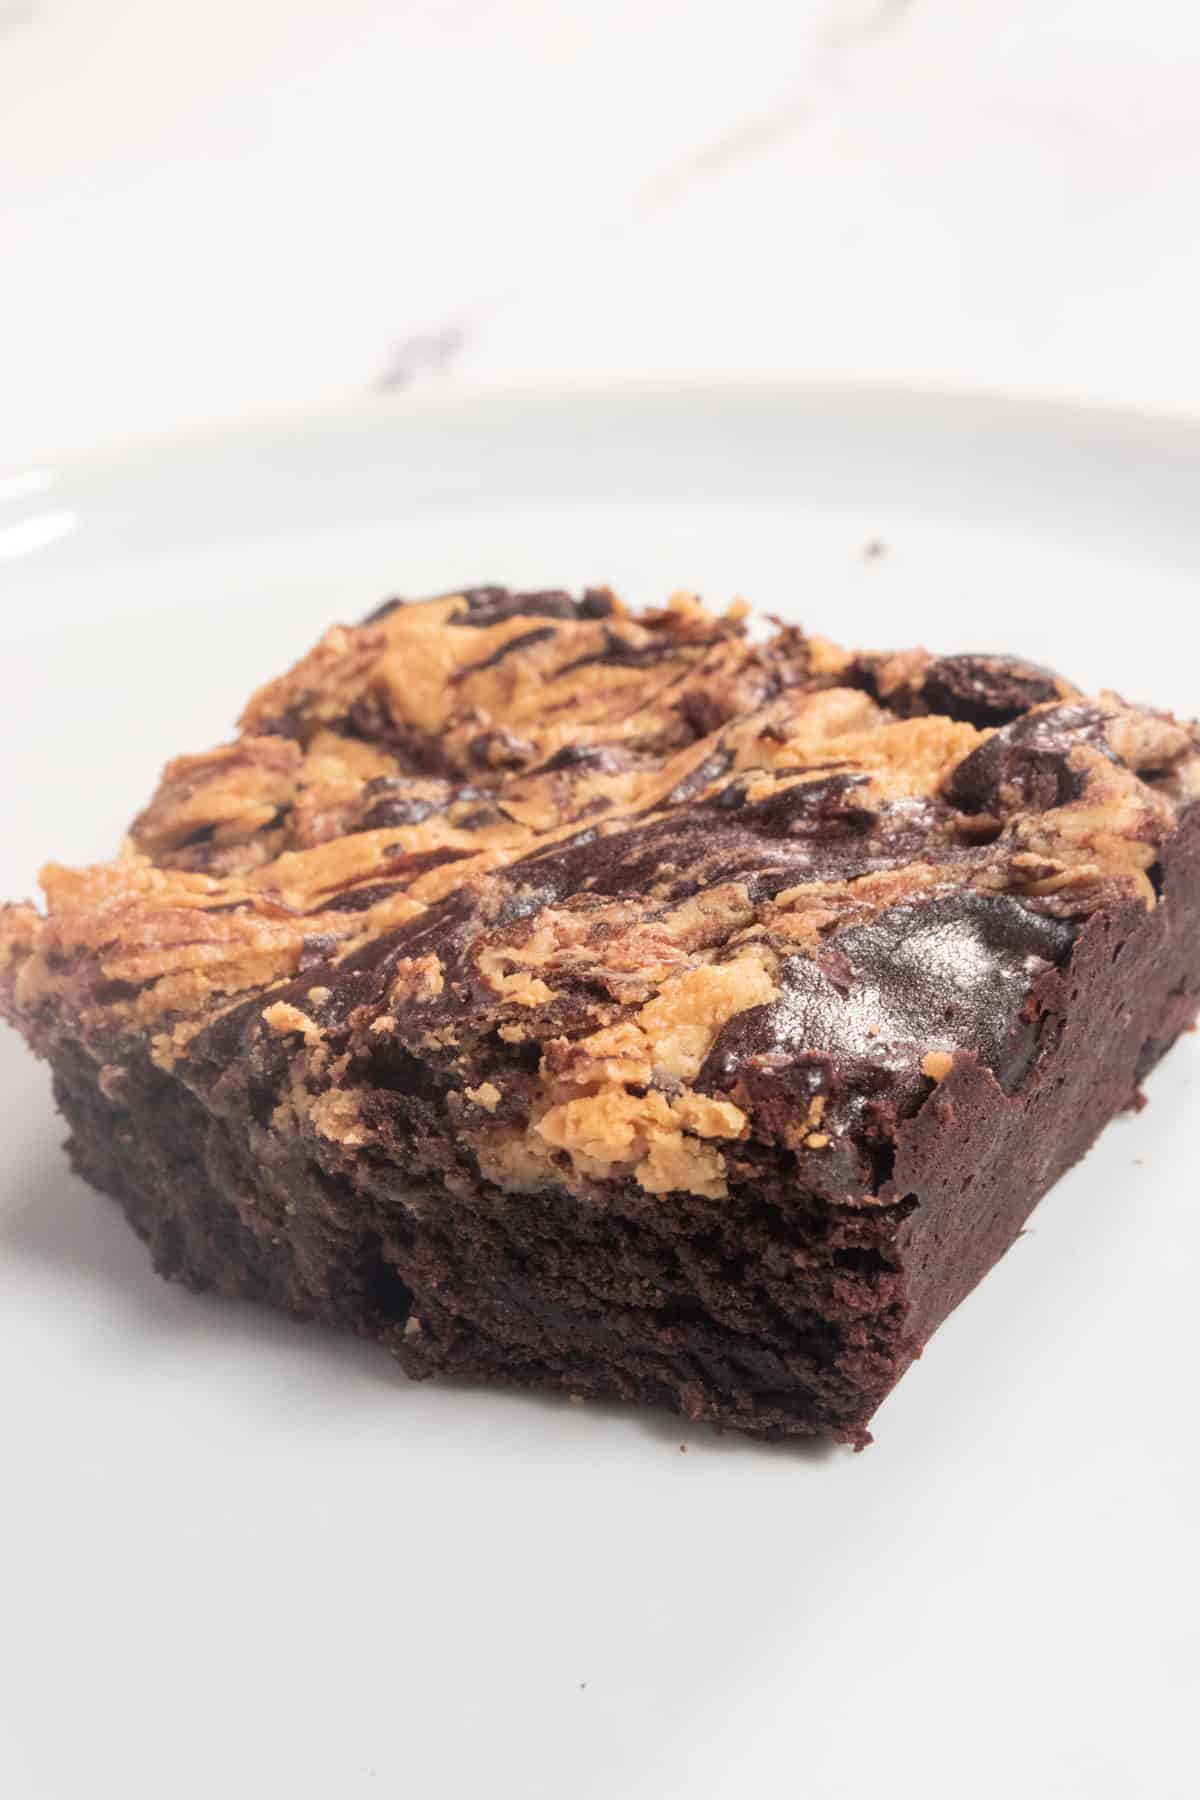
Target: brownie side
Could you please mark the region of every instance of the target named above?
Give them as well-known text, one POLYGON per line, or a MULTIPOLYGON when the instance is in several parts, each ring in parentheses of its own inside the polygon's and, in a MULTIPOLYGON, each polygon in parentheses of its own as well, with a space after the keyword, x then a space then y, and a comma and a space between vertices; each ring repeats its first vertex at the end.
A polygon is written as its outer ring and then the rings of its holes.
POLYGON ((851 654, 790 629, 752 637, 738 608, 718 619, 687 597, 637 618, 612 597, 480 588, 334 630, 301 664, 252 699, 236 742, 171 764, 121 858, 91 871, 47 871, 48 917, 17 907, 0 919, 0 1004, 52 1066, 79 1170, 122 1202, 164 1273, 357 1331, 394 1349, 406 1369, 649 1402, 766 1437, 814 1433, 863 1444, 872 1412, 940 1320, 1009 1243, 1038 1195, 1080 1154, 1195 1010, 1197 731, 1008 657, 851 654))
POLYGON ((1098 912, 1086 923, 1067 964, 1044 984, 1042 1044, 1036 1068, 1015 1094, 1003 1094, 991 1073, 969 1057, 958 1058, 929 1101, 900 1131, 890 1193, 916 1195, 918 1202, 900 1233, 898 1251, 907 1271, 908 1328, 918 1350, 1010 1245, 1038 1200, 1090 1147, 1109 1121, 1140 1103, 1140 1084, 1183 1031, 1193 1029, 1200 1004, 1200 805, 1192 805, 1162 857, 1159 904, 1150 912, 1134 904, 1098 912))
POLYGON ((96 1063, 79 1048, 66 1043, 57 1047, 51 1063, 55 1101, 71 1131, 66 1146, 74 1170, 94 1187, 118 1201, 132 1227, 147 1244, 157 1271, 194 1289, 214 1288, 230 1296, 279 1305, 287 1303, 289 1257, 283 1247, 244 1226, 229 1192, 211 1179, 205 1157, 211 1124, 203 1108, 187 1090, 145 1060, 128 1063, 119 1086, 108 1080, 103 1091, 96 1063))
POLYGON ((133 1079, 122 1102, 101 1095, 86 1059, 63 1059, 55 1069, 55 1096, 70 1127, 69 1151, 76 1171, 119 1202, 163 1275, 192 1287, 281 1306, 295 1316, 354 1331, 391 1349, 412 1378, 440 1375, 665 1407, 681 1415, 770 1437, 799 1433, 865 1442, 864 1424, 907 1360, 896 1236, 909 1204, 837 1209, 791 1192, 785 1175, 757 1192, 734 1191, 722 1206, 680 1193, 654 1203, 630 1194, 622 1211, 599 1212, 560 1192, 533 1194, 516 1207, 489 1185, 460 1186, 450 1213, 433 1183, 409 1180, 395 1169, 361 1182, 332 1175, 304 1154, 256 1162, 247 1132, 207 1116, 151 1067, 133 1079))

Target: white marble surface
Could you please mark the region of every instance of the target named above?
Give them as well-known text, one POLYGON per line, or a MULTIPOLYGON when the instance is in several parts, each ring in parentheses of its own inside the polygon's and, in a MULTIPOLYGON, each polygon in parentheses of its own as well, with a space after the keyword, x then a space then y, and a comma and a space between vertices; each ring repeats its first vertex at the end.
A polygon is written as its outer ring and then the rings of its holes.
POLYGON ((1188 0, 602 0, 8 0, 0 0, 0 467, 207 421, 322 403, 375 387, 616 372, 777 370, 909 379, 1200 412, 1200 233, 1200 8, 1188 0))

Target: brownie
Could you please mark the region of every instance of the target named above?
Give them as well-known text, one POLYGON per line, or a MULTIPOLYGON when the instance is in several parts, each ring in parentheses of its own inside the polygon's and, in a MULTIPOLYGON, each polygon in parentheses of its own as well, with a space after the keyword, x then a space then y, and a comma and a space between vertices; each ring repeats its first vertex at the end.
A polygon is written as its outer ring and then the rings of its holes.
POLYGON ((1200 732, 1107 692, 1086 698, 1062 677, 1011 657, 852 653, 789 626, 751 626, 741 605, 718 617, 686 594, 636 615, 606 591, 516 593, 488 586, 417 604, 388 603, 355 628, 336 627, 297 666, 253 696, 233 743, 173 762, 111 864, 43 872, 47 913, 22 904, 0 914, 0 1008, 50 1064, 75 1168, 121 1204, 164 1275, 350 1329, 391 1348, 406 1371, 644 1402, 767 1438, 814 1434, 863 1446, 873 1412, 943 1319, 1014 1239, 1039 1196, 1082 1154, 1196 1012, 1200 988, 1200 732))

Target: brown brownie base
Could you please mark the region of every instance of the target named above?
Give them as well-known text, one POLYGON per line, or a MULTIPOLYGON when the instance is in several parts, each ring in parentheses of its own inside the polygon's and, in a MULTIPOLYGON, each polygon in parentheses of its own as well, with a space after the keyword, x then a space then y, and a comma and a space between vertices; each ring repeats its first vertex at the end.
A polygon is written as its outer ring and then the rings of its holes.
POLYGON ((118 1102, 99 1092, 93 1059, 61 1050, 55 1060, 55 1094, 71 1128, 70 1153, 80 1174, 119 1201, 164 1274, 192 1286, 269 1302, 381 1342, 414 1378, 437 1374, 647 1403, 760 1436, 821 1435, 862 1446, 872 1413, 937 1327, 1013 1241, 1038 1198, 1086 1151, 1106 1123, 1135 1100, 1140 1079, 1195 1017, 1200 999, 1200 808, 1192 807, 1164 855, 1155 910, 1136 905, 1095 914, 1080 933, 1068 962, 1043 983, 1038 1058, 1016 1091, 1006 1094, 989 1070, 961 1052, 924 1107, 897 1132, 895 1162, 873 1205, 838 1206, 798 1190, 786 1158, 715 1203, 697 1195, 624 1193, 619 1207, 601 1210, 554 1190, 513 1200, 485 1183, 457 1192, 452 1218, 392 1169, 355 1183, 322 1171, 302 1154, 271 1172, 271 1190, 288 1192, 288 1231, 271 1229, 272 1198, 264 1192, 261 1228, 250 1227, 263 1171, 252 1150, 249 1124, 213 1118, 184 1088, 148 1063, 129 1068, 118 1102))

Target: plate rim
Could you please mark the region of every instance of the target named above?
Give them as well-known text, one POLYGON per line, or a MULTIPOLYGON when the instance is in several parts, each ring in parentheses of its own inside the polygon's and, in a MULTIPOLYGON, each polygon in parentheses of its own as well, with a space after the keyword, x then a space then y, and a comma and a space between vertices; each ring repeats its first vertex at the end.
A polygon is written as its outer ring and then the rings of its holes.
POLYGON ((987 412, 998 425, 1025 422, 1058 432, 1085 426, 1093 438, 1157 441, 1161 448, 1200 451, 1200 415, 983 383, 958 385, 917 379, 885 380, 854 376, 718 372, 713 374, 594 376, 533 378, 510 376, 384 391, 372 390, 312 403, 205 421, 119 439, 111 444, 69 449, 0 465, 0 477, 11 479, 33 471, 51 473, 56 486, 103 471, 111 476, 143 462, 287 431, 310 435, 343 422, 370 425, 449 415, 479 407, 520 403, 647 406, 664 400, 710 409, 742 399, 788 411, 817 409, 843 399, 855 408, 871 407, 953 423, 987 412))

